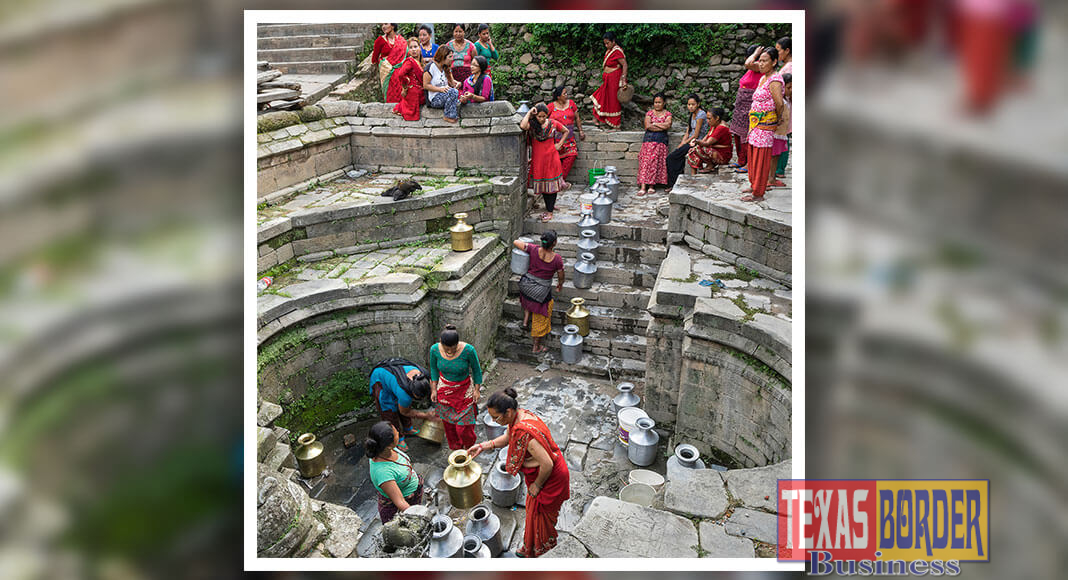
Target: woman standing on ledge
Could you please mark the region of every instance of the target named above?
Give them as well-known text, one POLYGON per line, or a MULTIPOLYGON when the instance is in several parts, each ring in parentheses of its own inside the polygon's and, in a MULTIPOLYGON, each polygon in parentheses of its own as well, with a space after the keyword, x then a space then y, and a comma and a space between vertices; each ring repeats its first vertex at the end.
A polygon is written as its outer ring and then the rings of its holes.
POLYGON ((365 451, 369 459, 369 476, 378 493, 378 512, 382 523, 389 523, 398 513, 422 502, 422 487, 408 455, 396 448, 399 442, 399 432, 388 421, 381 421, 372 426, 364 443, 365 451))
POLYGON ((774 142, 774 134, 782 117, 784 104, 783 97, 784 89, 783 77, 775 70, 778 56, 776 49, 766 47, 757 62, 762 76, 754 93, 749 115, 749 168, 748 173, 751 187, 744 191, 752 193, 741 198, 742 201, 762 201, 768 186, 772 160, 772 150, 774 142))
POLYGON ((456 327, 448 324, 440 336, 440 342, 432 346, 429 353, 431 386, 431 400, 436 403, 437 416, 442 420, 447 441, 450 449, 464 449, 476 441, 475 425, 477 410, 476 405, 479 399, 483 378, 481 366, 474 346, 460 341, 456 327))
POLYGON ((666 96, 662 93, 658 93, 653 99, 653 109, 647 112, 644 119, 645 132, 639 154, 639 166, 637 181, 640 188, 638 196, 643 196, 655 192, 655 184, 667 184, 668 178, 666 163, 668 138, 668 132, 672 124, 672 113, 666 109, 666 96))
POLYGON ((393 72, 400 68, 404 61, 407 49, 407 44, 402 36, 397 31, 397 25, 393 23, 384 23, 380 25, 384 34, 375 40, 371 57, 372 64, 378 65, 378 74, 384 102, 399 102, 401 93, 400 80, 396 79, 397 83, 393 83, 393 72), (390 87, 391 83, 397 86, 390 87))
POLYGON ((545 423, 530 411, 518 407, 515 389, 507 388, 492 394, 487 403, 489 416, 499 424, 507 426, 506 433, 494 439, 471 446, 468 450, 470 456, 475 457, 482 452, 505 447, 509 448, 504 470, 513 475, 523 472, 528 493, 525 504, 526 514, 523 547, 516 552, 518 557, 538 557, 556 546, 557 536, 556 524, 561 506, 570 496, 569 470, 563 455, 545 423))
POLYGON ((513 243, 515 247, 526 252, 530 255, 528 271, 519 280, 520 301, 524 312, 523 328, 527 328, 528 323, 532 317, 534 322, 530 326, 533 343, 532 352, 537 353, 545 352, 549 349, 541 344, 541 338, 550 333, 553 304, 551 289, 553 274, 558 276, 557 291, 561 293, 564 281, 564 267, 562 257, 554 251, 557 239, 556 231, 549 230, 541 235, 541 246, 516 239, 513 243))
POLYGON ((746 172, 748 160, 747 142, 749 129, 748 122, 748 114, 752 101, 753 93, 756 88, 760 78, 758 70, 757 61, 763 48, 759 46, 753 45, 748 48, 748 55, 744 65, 747 69, 740 79, 730 127, 730 131, 734 137, 734 144, 738 152, 738 161, 731 165, 739 172, 746 172))
POLYGON ((622 120, 621 116, 622 108, 618 98, 619 89, 627 86, 627 63, 622 49, 617 43, 615 34, 609 31, 605 33, 603 37, 606 51, 602 65, 602 84, 591 96, 593 103, 593 117, 595 122, 599 127, 603 122, 614 128, 620 128, 622 120))

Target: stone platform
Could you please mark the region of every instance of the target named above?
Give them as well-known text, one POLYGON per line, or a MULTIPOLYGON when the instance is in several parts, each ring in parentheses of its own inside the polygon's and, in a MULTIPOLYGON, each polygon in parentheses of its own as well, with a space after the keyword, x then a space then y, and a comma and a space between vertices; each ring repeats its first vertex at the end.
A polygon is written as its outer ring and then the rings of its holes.
POLYGON ((792 282, 792 172, 783 180, 787 187, 770 189, 762 202, 744 202, 739 200, 745 195, 742 190, 749 186, 748 176, 722 170, 720 175, 683 175, 670 195, 670 243, 683 242, 693 248, 733 264, 755 270, 789 286, 792 282))

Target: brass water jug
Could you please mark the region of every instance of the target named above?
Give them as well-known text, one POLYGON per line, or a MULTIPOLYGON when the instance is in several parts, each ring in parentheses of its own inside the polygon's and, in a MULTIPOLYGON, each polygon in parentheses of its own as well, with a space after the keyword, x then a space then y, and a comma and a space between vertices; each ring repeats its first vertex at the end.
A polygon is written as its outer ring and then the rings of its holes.
POLYGON ((444 438, 444 428, 442 422, 438 419, 424 420, 416 435, 427 441, 440 444, 444 438))
POLYGON ((571 298, 572 307, 566 313, 566 324, 570 324, 578 326, 580 335, 584 337, 588 336, 590 329, 589 322, 590 312, 584 307, 585 299, 580 297, 571 298))
POLYGON ((324 449, 323 444, 317 441, 315 437, 312 433, 304 433, 298 439, 298 448, 295 454, 299 471, 302 477, 307 479, 315 477, 321 474, 325 469, 325 457, 323 453, 324 449))
POLYGON ((481 503, 483 499, 482 482, 482 467, 463 449, 457 449, 450 454, 448 460, 449 466, 444 470, 443 479, 447 486, 450 502, 456 509, 469 509, 481 503))
POLYGON ((473 227, 463 221, 468 217, 468 213, 457 213, 453 215, 457 220, 456 224, 450 228, 451 242, 451 247, 454 252, 463 252, 472 250, 473 246, 473 227))

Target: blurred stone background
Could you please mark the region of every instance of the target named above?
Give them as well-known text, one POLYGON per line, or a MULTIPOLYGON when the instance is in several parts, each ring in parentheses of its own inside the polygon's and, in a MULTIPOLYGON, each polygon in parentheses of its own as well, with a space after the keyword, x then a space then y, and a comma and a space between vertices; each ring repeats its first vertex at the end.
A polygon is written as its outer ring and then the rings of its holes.
MULTIPOLYGON (((242 221, 242 9, 299 8, 282 2, 162 0, 47 1, 6 3, 0 12, 0 298, 0 574, 7 578, 215 578, 241 573, 242 396, 241 347, 242 221)), ((937 0, 750 1, 641 3, 611 1, 567 3, 568 8, 805 8, 809 43, 794 50, 806 62, 807 97, 794 102, 807 110, 806 153, 793 159, 807 174, 807 478, 990 478, 993 562, 963 566, 967 578, 1053 578, 1068 565, 1068 347, 1065 342, 1068 227, 1068 114, 1065 104, 1068 4, 1038 1, 1029 20, 1026 1, 961 2, 937 0), (1036 56, 1010 67, 1009 40, 1035 22, 1036 56), (1002 90, 985 90, 993 72, 1002 90)), ((462 8, 563 8, 562 2, 466 3, 462 8)), ((308 0, 299 9, 375 9, 365 3, 308 0)), ((440 8, 424 1, 404 8, 440 8)))

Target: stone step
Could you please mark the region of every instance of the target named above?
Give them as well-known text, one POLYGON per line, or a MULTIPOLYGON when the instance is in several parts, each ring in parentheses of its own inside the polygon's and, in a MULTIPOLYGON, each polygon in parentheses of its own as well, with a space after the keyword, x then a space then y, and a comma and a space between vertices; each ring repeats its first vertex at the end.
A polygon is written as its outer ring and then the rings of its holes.
MULTIPOLYGON (((647 340, 645 336, 605 330, 591 330, 584 340, 584 351, 592 354, 623 359, 629 359, 644 364, 647 345, 647 340)), ((510 343, 530 346, 531 341, 529 330, 524 330, 521 326, 521 320, 513 319, 503 319, 498 326, 498 344, 510 343)), ((556 324, 551 329, 550 334, 551 338, 548 344, 558 344, 562 333, 563 324, 556 324)))
MULTIPOLYGON (((581 297, 585 299, 587 306, 600 306, 618 308, 643 309, 647 307, 651 293, 651 289, 600 282, 595 282, 589 289, 578 289, 574 287, 572 280, 565 279, 563 290, 557 293, 554 287, 554 296, 560 307, 565 309, 570 308, 569 302, 572 298, 581 297)), ((518 296, 518 281, 520 276, 513 274, 509 282, 509 295, 518 296)))
POLYGON ((350 65, 354 64, 355 60, 330 60, 286 63, 272 63, 272 68, 281 71, 286 74, 329 74, 333 73, 342 74, 347 74, 350 65))
MULTIPOLYGON (((632 334, 642 335, 646 333, 651 316, 648 312, 642 309, 619 308, 595 306, 588 306, 591 315, 590 324, 591 330, 601 330, 632 334)), ((503 307, 503 315, 512 319, 522 320, 523 311, 516 296, 506 298, 503 307)), ((562 303, 560 308, 554 308, 553 324, 563 324, 563 314, 566 310, 562 303)))
POLYGON ((267 458, 270 453, 275 447, 278 442, 278 435, 270 429, 265 427, 257 427, 257 460, 262 462, 267 458))
POLYGON ((560 356, 559 340, 553 339, 545 344, 550 348, 549 352, 538 354, 532 353, 529 341, 524 344, 512 343, 504 344, 498 343, 496 351, 498 356, 535 365, 546 363, 549 367, 566 372, 604 378, 617 381, 623 378, 641 380, 645 377, 645 361, 607 357, 586 351, 576 364, 568 364, 563 362, 560 356))
POLYGON ((260 36, 257 40, 257 50, 287 49, 319 47, 321 48, 328 47, 349 46, 362 48, 366 39, 373 37, 369 34, 312 34, 304 35, 269 37, 260 36))
MULTIPOLYGON (((667 231, 666 224, 660 226, 637 223, 611 222, 600 226, 600 237, 605 240, 623 240, 658 243, 665 243, 667 239, 667 231)), ((578 237, 577 219, 556 219, 547 223, 542 222, 536 216, 525 218, 522 231, 539 236, 545 231, 554 230, 560 236, 578 237)))
POLYGON ((297 468, 295 457, 288 444, 281 442, 277 442, 264 461, 271 472, 281 471, 284 468, 297 468))
POLYGON ((272 68, 277 68, 277 65, 285 63, 294 63, 315 61, 346 60, 355 61, 356 53, 363 47, 349 46, 339 46, 335 47, 307 47, 283 49, 262 49, 257 51, 257 58, 269 62, 272 68))
MULTIPOLYGON (((605 239, 600 241, 600 245, 595 253, 598 259, 630 264, 659 264, 667 255, 667 248, 663 243, 628 240, 617 240, 605 239)), ((566 258, 574 259, 578 252, 577 242, 581 239, 577 236, 563 235, 558 237, 557 245, 555 250, 566 258)))
POLYGON ((364 23, 304 23, 300 24, 293 23, 289 24, 257 24, 257 38, 274 37, 285 37, 315 35, 341 35, 376 34, 375 30, 379 25, 364 23))

